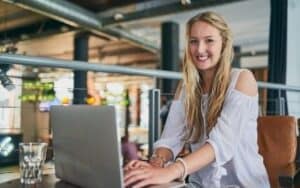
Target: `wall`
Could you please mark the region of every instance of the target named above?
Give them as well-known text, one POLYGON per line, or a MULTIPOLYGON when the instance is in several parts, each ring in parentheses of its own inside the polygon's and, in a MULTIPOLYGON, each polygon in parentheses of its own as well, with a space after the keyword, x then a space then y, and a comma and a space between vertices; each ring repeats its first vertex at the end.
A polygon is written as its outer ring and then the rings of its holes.
MULTIPOLYGON (((287 34, 288 32, 287 41, 287 72, 286 81, 287 85, 291 85, 300 87, 300 78, 299 74, 300 66, 300 55, 299 50, 300 38, 299 34, 300 28, 300 24, 299 20, 300 14, 300 1, 296 0, 288 0, 288 29, 287 34)), ((288 92, 287 96, 288 98, 288 108, 290 115, 294 115, 298 117, 299 119, 300 115, 300 92, 296 93, 297 92, 288 92)))
POLYGON ((35 104, 31 103, 22 103, 21 106, 21 128, 23 135, 23 141, 26 142, 35 142, 37 137, 36 124, 36 109, 35 104))

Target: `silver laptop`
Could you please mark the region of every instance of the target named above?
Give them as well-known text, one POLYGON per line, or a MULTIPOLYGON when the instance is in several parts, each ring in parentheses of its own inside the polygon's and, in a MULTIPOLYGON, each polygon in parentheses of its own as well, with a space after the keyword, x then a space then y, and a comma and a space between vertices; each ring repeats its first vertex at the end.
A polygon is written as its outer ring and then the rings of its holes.
MULTIPOLYGON (((120 141, 119 140, 116 121, 115 108, 111 106, 100 107, 83 105, 75 105, 71 106, 52 106, 50 112, 50 123, 53 133, 53 140, 55 173, 58 178, 75 185, 86 188, 120 188, 124 187, 121 163, 120 141)), ((181 182, 172 182, 167 184, 154 186, 149 186, 149 188, 175 188, 184 187, 185 184, 181 182)))
POLYGON ((71 106, 55 106, 51 107, 50 116, 50 124, 52 128, 53 134, 54 162, 56 176, 61 179, 72 184, 88 188, 105 188, 109 187, 114 188, 119 188, 123 187, 123 181, 121 163, 121 157, 116 120, 115 109, 111 106, 100 107, 83 105, 73 105, 71 106))

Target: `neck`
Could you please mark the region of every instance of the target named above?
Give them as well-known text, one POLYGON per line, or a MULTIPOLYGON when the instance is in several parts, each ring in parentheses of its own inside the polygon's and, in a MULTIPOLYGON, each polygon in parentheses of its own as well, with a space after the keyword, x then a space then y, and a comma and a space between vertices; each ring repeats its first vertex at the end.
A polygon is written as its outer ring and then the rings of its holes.
POLYGON ((203 82, 202 84, 203 92, 205 93, 209 93, 211 89, 213 80, 215 75, 215 71, 216 73, 215 69, 212 69, 208 70, 200 72, 203 82))

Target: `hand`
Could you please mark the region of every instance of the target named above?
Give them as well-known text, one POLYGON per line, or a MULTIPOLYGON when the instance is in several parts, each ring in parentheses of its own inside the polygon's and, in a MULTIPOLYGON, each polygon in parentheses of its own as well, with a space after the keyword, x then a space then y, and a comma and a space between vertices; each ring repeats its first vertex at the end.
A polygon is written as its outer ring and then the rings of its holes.
POLYGON ((141 168, 131 168, 131 170, 126 171, 125 174, 124 179, 125 183, 125 187, 132 185, 133 185, 132 188, 140 188, 149 185, 157 184, 161 184, 170 182, 177 177, 176 170, 175 173, 169 168, 167 168, 153 167, 147 163, 147 165, 139 164, 141 168))
POLYGON ((147 162, 138 160, 133 160, 131 161, 126 165, 125 166, 123 169, 124 170, 124 174, 125 174, 129 171, 136 169, 147 167, 148 167, 152 166, 147 162))
POLYGON ((155 167, 164 167, 164 166, 166 162, 166 160, 165 160, 161 157, 155 155, 151 157, 149 161, 150 164, 155 167))

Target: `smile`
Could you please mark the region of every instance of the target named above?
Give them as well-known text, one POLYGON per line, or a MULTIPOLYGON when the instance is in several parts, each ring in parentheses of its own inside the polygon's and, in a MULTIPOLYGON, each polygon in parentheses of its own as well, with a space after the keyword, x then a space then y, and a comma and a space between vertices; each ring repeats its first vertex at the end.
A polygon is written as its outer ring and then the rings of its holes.
POLYGON ((196 56, 196 59, 199 61, 206 61, 208 58, 208 56, 196 56))

